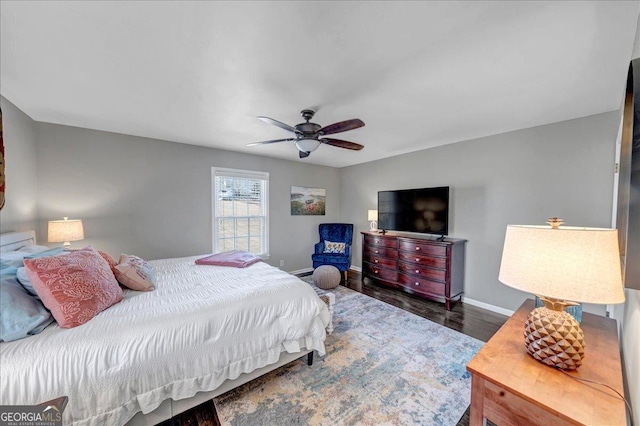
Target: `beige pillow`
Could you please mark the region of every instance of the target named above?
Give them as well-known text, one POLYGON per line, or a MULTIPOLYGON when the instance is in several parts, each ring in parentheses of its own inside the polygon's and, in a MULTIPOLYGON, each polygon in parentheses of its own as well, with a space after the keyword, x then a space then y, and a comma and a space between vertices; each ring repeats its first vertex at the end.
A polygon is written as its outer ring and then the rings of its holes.
POLYGON ((121 254, 119 263, 114 267, 114 273, 117 280, 123 285, 133 290, 140 291, 152 291, 155 287, 156 278, 152 266, 144 260, 134 255, 121 254))

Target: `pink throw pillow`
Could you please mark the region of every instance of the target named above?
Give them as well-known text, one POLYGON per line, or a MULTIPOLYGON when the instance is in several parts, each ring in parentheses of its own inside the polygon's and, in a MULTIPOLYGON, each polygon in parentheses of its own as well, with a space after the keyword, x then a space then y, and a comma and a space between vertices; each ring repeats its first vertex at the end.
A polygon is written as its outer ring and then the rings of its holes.
POLYGON ((71 328, 82 324, 88 321, 105 309, 122 300, 122 292, 108 264, 101 255, 91 248, 87 247, 67 254, 43 258, 27 259, 24 262, 28 276, 36 292, 62 328, 71 328))
POLYGON ((156 277, 152 266, 147 262, 139 257, 133 255, 121 254, 120 261, 114 271, 116 279, 123 285, 133 290, 140 291, 152 291, 155 287, 156 277))
POLYGON ((100 250, 98 250, 98 252, 109 265, 110 268, 115 275, 115 268, 117 264, 115 260, 110 254, 100 250))

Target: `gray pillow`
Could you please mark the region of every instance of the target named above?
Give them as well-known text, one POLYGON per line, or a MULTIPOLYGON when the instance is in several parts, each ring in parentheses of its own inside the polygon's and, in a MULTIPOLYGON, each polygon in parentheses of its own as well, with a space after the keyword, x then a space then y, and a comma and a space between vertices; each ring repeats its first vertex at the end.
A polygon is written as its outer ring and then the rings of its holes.
POLYGON ((67 253, 68 251, 66 248, 62 247, 54 247, 56 248, 51 248, 44 251, 39 252, 31 254, 25 256, 25 259, 30 259, 47 257, 54 256, 61 254, 67 253))
POLYGON ((3 265, 8 266, 12 266, 19 267, 23 266, 23 259, 30 254, 29 253, 14 251, 0 253, 0 261, 3 265))
POLYGON ((7 342, 24 338, 34 334, 40 333, 46 326, 53 322, 53 318, 48 310, 43 306, 41 302, 28 293, 22 285, 18 282, 16 274, 17 268, 10 266, 0 269, 0 341, 7 342))
POLYGON ((0 253, 0 262, 17 267, 23 266, 23 259, 42 253, 48 252, 54 250, 49 248, 49 247, 37 245, 29 245, 19 248, 18 250, 5 252, 0 253))

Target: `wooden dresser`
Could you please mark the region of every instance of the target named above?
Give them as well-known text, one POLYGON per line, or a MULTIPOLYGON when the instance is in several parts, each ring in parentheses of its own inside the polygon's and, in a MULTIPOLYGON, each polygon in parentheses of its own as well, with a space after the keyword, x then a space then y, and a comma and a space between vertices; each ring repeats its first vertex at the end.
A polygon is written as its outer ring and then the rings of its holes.
POLYGON ((466 240, 445 238, 442 242, 430 236, 409 236, 390 233, 382 234, 375 232, 362 232, 363 236, 362 267, 362 278, 368 277, 383 285, 397 288, 420 297, 444 301, 447 310, 451 310, 451 300, 462 297, 464 282, 464 257, 466 240))

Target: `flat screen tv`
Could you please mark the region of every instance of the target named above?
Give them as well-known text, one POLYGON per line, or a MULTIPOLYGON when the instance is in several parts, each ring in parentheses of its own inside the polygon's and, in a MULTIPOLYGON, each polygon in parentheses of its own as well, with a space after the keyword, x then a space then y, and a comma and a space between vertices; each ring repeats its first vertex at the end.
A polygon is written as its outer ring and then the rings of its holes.
POLYGON ((389 230, 424 233, 442 235, 448 235, 449 187, 436 187, 430 188, 383 191, 378 191, 378 229, 385 231, 389 230))

